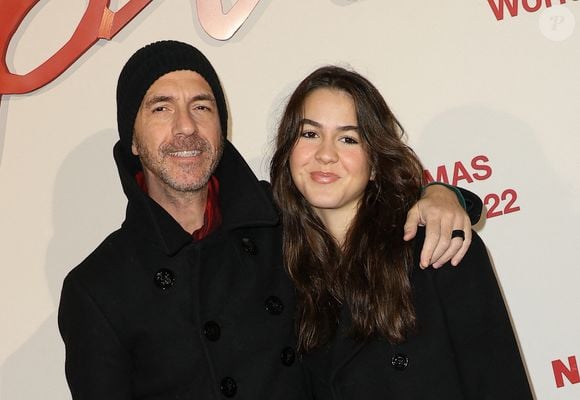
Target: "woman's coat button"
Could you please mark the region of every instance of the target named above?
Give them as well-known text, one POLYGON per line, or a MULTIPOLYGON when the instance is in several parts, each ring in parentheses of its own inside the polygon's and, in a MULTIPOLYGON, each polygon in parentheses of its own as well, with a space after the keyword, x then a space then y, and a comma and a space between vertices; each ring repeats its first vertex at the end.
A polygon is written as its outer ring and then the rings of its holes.
POLYGON ((409 363, 409 359, 406 355, 399 353, 397 353, 392 357, 391 362, 392 367, 396 370, 403 371, 407 367, 409 363))

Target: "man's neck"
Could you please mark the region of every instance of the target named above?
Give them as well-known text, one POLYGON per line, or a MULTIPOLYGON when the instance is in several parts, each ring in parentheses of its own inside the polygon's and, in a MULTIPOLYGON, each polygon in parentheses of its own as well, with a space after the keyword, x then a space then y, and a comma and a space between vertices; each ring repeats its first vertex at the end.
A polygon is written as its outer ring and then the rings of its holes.
POLYGON ((194 192, 180 192, 166 187, 155 190, 149 189, 149 196, 165 209, 180 225, 186 231, 191 234, 200 228, 204 225, 204 215, 206 206, 208 191, 207 183, 204 187, 194 192))

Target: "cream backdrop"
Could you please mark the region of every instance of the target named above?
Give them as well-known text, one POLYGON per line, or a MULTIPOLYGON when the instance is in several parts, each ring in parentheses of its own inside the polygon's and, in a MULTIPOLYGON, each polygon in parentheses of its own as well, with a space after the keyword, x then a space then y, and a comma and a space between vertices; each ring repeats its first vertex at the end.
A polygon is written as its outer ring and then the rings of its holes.
MULTIPOLYGON (((1 266, 0 293, 0 399, 70 399, 63 374, 64 350, 55 324, 61 279, 122 221, 125 203, 110 151, 117 138, 114 97, 117 74, 130 54, 146 43, 167 37, 196 44, 213 62, 223 82, 231 111, 230 137, 259 176, 266 177, 273 132, 283 101, 300 79, 316 67, 329 62, 352 66, 376 83, 408 131, 409 139, 433 177, 447 178, 485 198, 490 218, 477 226, 492 256, 512 317, 537 399, 580 399, 580 379, 573 365, 580 356, 580 266, 578 262, 580 185, 579 179, 580 113, 580 1, 563 1, 509 0, 509 4, 519 3, 518 15, 510 16, 506 4, 502 21, 497 19, 488 0, 393 1, 389 0, 262 0, 232 39, 220 42, 207 34, 200 25, 194 0, 160 0, 152 2, 111 41, 101 40, 55 81, 30 94, 2 96, 0 106, 0 235, 1 266), (560 373, 555 374, 551 363, 557 359, 560 373), (563 387, 557 388, 556 375, 563 379, 563 387)), ((37 4, 14 35, 6 60, 11 71, 24 74, 47 59, 70 38, 89 1, 45 0, 37 4)), ((113 11, 126 1, 111 1, 113 11)), ((231 7, 235 0, 226 0, 223 8, 231 7)))

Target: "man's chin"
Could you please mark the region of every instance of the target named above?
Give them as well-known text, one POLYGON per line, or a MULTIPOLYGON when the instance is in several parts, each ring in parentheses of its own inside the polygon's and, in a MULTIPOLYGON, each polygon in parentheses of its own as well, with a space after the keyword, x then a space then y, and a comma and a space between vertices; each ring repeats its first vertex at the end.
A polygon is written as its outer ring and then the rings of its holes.
POLYGON ((198 179, 172 179, 165 182, 174 190, 178 192, 189 193, 197 192, 206 188, 209 180, 209 176, 208 178, 203 177, 198 179))

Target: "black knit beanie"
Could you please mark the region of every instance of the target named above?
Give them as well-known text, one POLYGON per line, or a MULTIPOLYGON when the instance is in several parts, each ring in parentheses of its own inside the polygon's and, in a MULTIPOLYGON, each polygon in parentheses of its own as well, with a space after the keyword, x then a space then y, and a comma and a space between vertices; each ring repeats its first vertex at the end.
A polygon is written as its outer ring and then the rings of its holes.
POLYGON ((167 40, 151 43, 140 49, 127 61, 120 74, 117 86, 117 118, 121 147, 130 154, 135 120, 138 111, 143 98, 151 85, 159 78, 167 73, 180 70, 189 70, 199 73, 207 82, 211 88, 216 101, 223 136, 227 136, 227 128, 228 114, 222 88, 215 70, 205 56, 196 48, 188 44, 176 41, 167 40))

